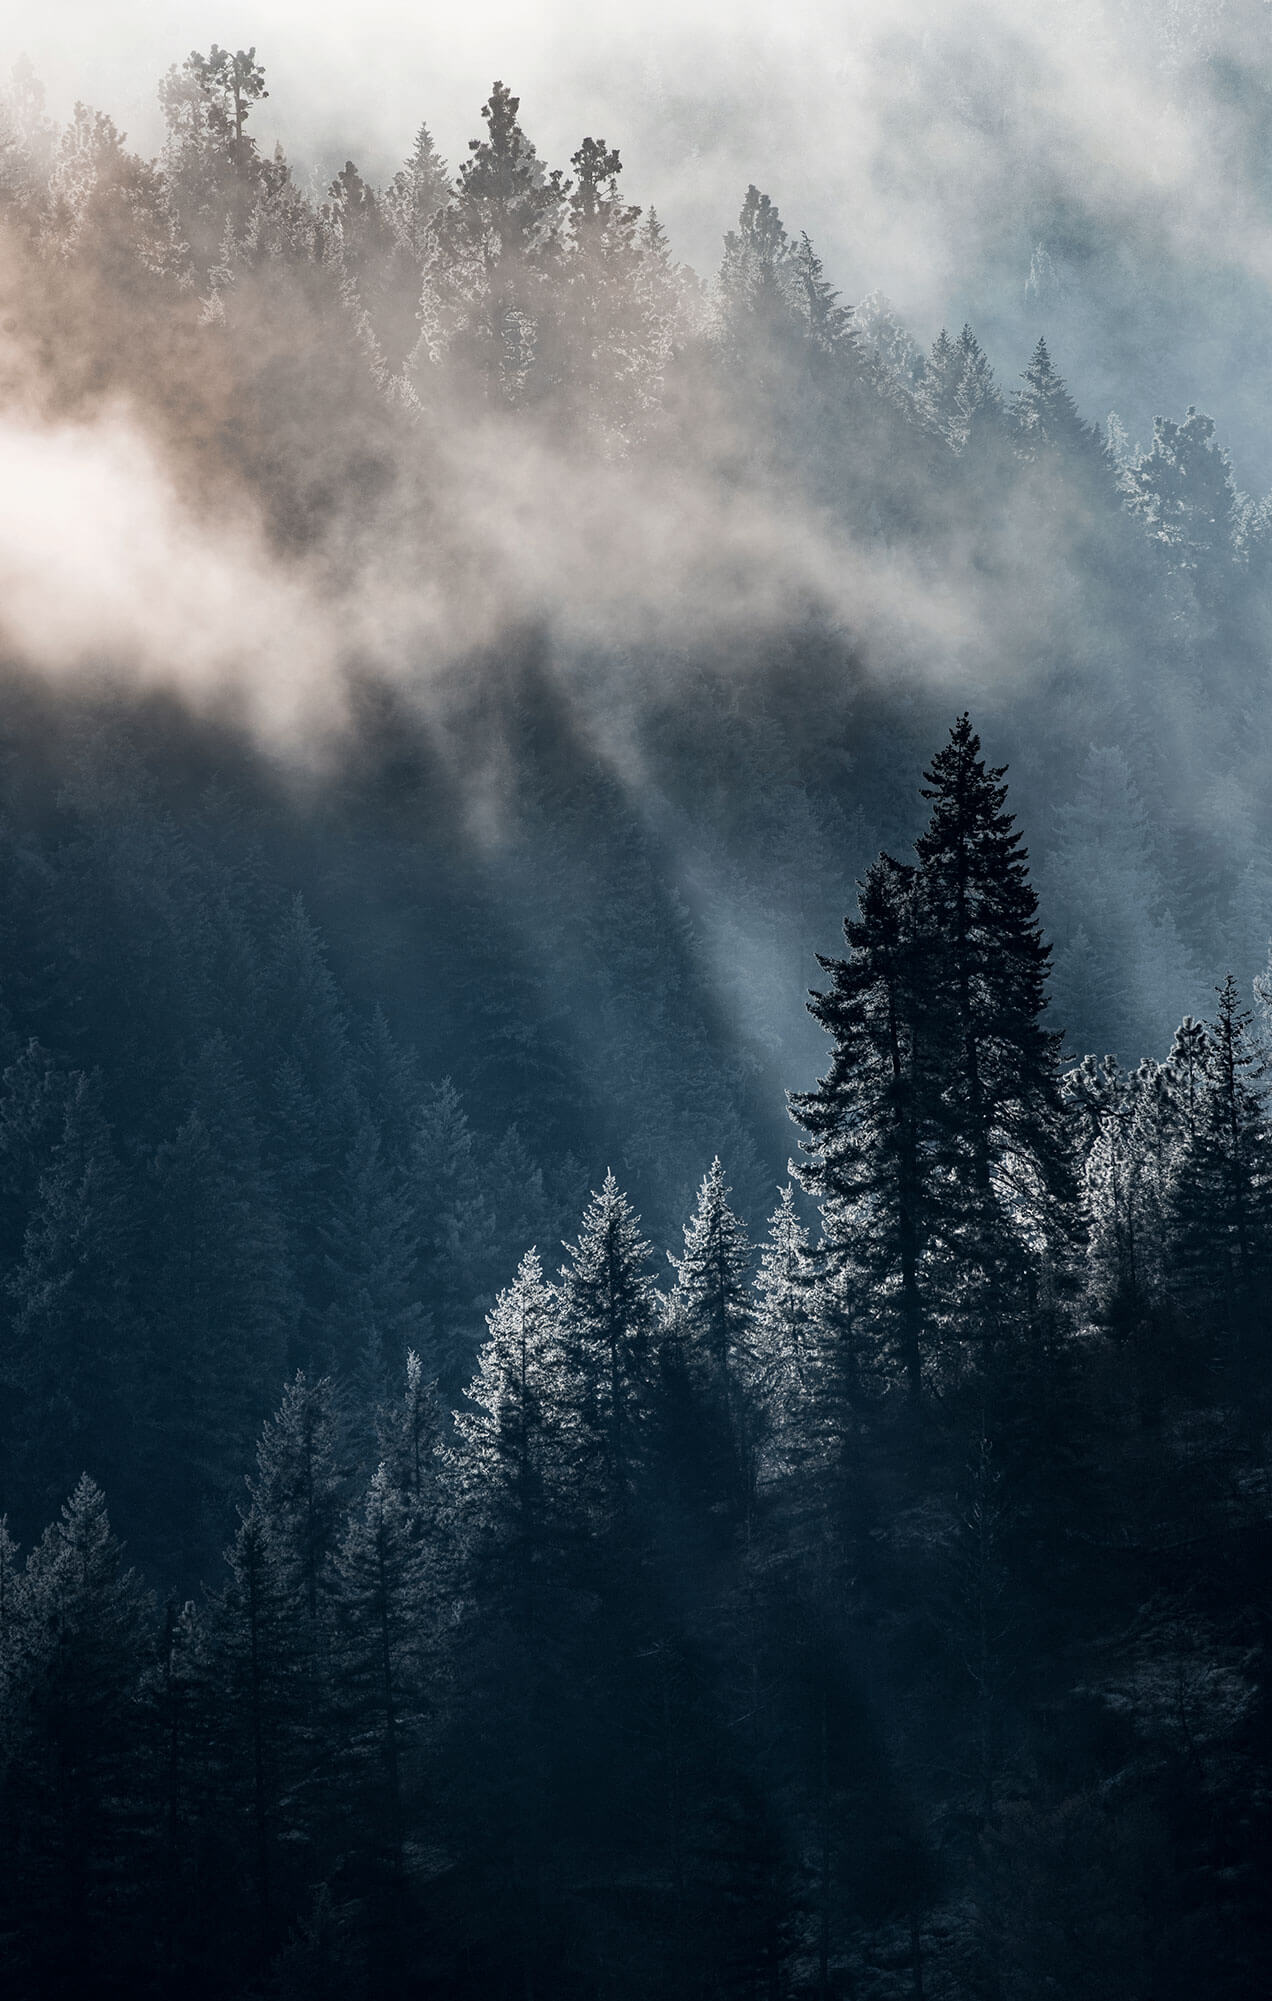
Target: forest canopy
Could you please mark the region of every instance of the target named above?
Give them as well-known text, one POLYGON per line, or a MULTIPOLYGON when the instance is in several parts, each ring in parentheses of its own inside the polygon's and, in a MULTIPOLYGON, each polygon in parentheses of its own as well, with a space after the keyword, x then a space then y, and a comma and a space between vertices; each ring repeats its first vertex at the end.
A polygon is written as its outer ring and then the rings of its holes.
POLYGON ((846 303, 808 235, 749 185, 710 274, 684 266, 607 134, 548 164, 513 89, 495 81, 458 165, 441 160, 427 123, 387 180, 349 161, 318 185, 256 139, 270 81, 256 51, 210 45, 167 70, 156 158, 84 103, 59 127, 23 66, 0 106, 0 1510, 0 1945, 20 1995, 804 1997, 1255 1997, 1268 1986, 1268 1299, 1272 1284, 1268 649, 1272 519, 1197 406, 1159 416, 1144 441, 1083 411, 1043 330, 1025 354, 990 357, 970 323, 920 342, 878 293, 846 303))

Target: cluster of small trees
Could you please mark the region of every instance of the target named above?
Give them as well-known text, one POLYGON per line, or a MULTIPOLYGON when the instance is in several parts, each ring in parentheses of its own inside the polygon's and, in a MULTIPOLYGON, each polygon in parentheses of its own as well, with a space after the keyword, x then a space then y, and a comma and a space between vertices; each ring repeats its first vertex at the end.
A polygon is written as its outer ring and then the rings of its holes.
POLYGON ((25 1561, 0 1538, 4 1822, 0 1926, 21 1993, 82 1992, 801 1995, 1035 1991, 1042 1966, 1067 1995, 1254 1995, 1266 1970, 1258 1859, 1268 1849, 1265 1624, 1257 1565, 1270 1537, 1263 1466, 1272 1164, 1250 1021, 1225 983, 1213 1025, 1186 1020, 1166 1061, 1124 1076, 1110 1059, 1062 1070, 1057 1036, 1043 1025, 1047 949, 1003 785, 964 716, 927 773, 931 819, 910 864, 879 858, 813 1010, 834 1043, 826 1078, 794 1099, 819 1226, 785 1187, 757 1254, 714 1162, 662 1287, 638 1219, 612 1174, 591 1198, 557 1275, 531 1250, 491 1309, 474 1376, 450 1417, 413 1351, 398 1389, 298 1374, 263 1433, 219 1591, 161 1615, 122 1563, 99 1488, 86 1476, 25 1561))
MULTIPOLYGON (((337 1368, 373 1396, 407 1345, 428 1346, 433 1370, 455 1390, 465 1377, 487 1299, 510 1252, 499 1230, 539 1230, 556 1214, 539 1170, 514 1131, 488 1142, 475 1134, 450 1083, 425 1084, 416 1058, 397 1043, 381 1011, 358 1022, 331 976, 320 937, 300 902, 255 913, 215 868, 204 877, 183 854, 165 917, 175 949, 153 957, 148 1005, 112 1022, 109 993, 94 983, 89 1034, 80 1038, 59 980, 23 1012, 49 1040, 1 1025, 0 1146, 5 1277, 0 1303, 0 1473, 8 1509, 27 1524, 89 1463, 118 1496, 150 1559, 197 1577, 219 1545, 222 1514, 240 1485, 255 1430, 289 1367, 337 1368), (141 1497, 163 1493, 159 1514, 141 1497)), ((152 927, 135 904, 114 910, 118 961, 125 962, 152 927)), ((46 878, 45 935, 61 932, 50 878, 46 878)), ((62 888, 93 876, 82 856, 59 875, 62 888)))
MULTIPOLYGON (((932 470, 932 443, 965 460, 969 480, 1002 480, 1029 467, 1073 481, 1081 504, 1136 515, 1169 567, 1213 592, 1216 568, 1260 556, 1267 536, 1263 510, 1238 495, 1210 419, 1190 409, 1182 423, 1158 419, 1150 449, 1112 448, 1080 415, 1041 338, 1014 394, 1005 398, 970 326, 921 352, 878 297, 852 312, 840 304, 807 234, 789 234, 769 197, 750 186, 712 287, 673 261, 658 215, 624 199, 620 153, 602 139, 585 136, 565 170, 546 167, 520 122, 520 100, 498 80, 481 112, 485 128, 453 175, 422 124, 409 158, 382 189, 369 183, 350 159, 317 201, 306 196, 280 152, 264 157, 249 124, 268 92, 255 48, 233 52, 215 45, 171 68, 159 86, 167 141, 154 163, 131 153, 111 117, 81 104, 62 133, 43 115, 41 87, 24 67, 14 73, 0 124, 0 210, 52 260, 176 299, 193 288, 210 329, 238 318, 249 341, 259 332, 261 303, 276 321, 303 324, 329 312, 398 419, 484 403, 546 413, 557 430, 576 428, 618 453, 671 436, 694 399, 705 399, 734 435, 724 450, 809 474, 808 458, 832 458, 848 443, 879 486, 900 453, 891 494, 874 493, 874 516, 899 529, 932 470)), ((828 499, 833 482, 813 474, 828 499)))

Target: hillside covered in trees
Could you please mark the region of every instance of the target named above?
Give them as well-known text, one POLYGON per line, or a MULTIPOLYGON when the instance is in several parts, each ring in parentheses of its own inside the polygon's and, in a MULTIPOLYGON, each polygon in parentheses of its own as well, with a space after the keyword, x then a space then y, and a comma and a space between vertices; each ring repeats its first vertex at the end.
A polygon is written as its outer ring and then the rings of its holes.
POLYGON ((0 115, 0 557, 0 1955, 16 1996, 940 1997, 1257 1997, 1269 1982, 1272 1141, 1267 1005, 1272 506, 1245 493, 1205 414, 1160 417, 1147 443, 1087 421, 1041 337, 1008 390, 969 326, 921 348, 878 295, 843 305, 813 246, 752 186, 710 280, 686 270, 601 137, 548 168, 499 82, 457 172, 427 130, 386 186, 346 167, 315 189, 252 138, 267 86, 255 53, 211 46, 163 78, 164 151, 148 161, 95 109, 58 130, 20 67, 0 115))

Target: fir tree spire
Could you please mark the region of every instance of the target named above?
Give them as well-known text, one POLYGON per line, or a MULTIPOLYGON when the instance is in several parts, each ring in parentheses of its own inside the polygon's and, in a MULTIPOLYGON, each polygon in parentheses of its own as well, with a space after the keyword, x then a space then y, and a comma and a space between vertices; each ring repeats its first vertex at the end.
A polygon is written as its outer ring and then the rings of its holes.
POLYGON ((562 1324, 573 1364, 585 1389, 586 1423, 592 1427, 604 1462, 606 1482, 616 1498, 625 1493, 632 1466, 635 1427, 648 1375, 655 1300, 649 1270, 650 1247, 642 1237, 638 1218, 612 1172, 608 1170, 600 1191, 593 1192, 561 1277, 562 1324))
POLYGON ((729 1187, 718 1155, 702 1181, 693 1215, 684 1228, 684 1252, 679 1258, 668 1254, 678 1276, 674 1304, 684 1335, 728 1398, 746 1347, 751 1311, 749 1287, 751 1248, 744 1226, 728 1205, 729 1187))

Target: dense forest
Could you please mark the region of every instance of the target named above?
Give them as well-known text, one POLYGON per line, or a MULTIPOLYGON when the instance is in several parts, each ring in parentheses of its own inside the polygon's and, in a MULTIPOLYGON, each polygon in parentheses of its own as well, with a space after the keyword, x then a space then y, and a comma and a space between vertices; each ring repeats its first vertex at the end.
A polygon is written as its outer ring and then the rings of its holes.
POLYGON ((1270 503, 1244 494, 1205 414, 1160 417, 1147 444, 1086 420, 1042 337, 1007 391, 969 326, 921 348, 880 296, 842 305, 812 245, 752 186, 709 282, 677 263, 657 216, 626 198, 618 150, 587 136, 562 170, 542 164, 501 82, 456 173, 425 128, 387 186, 345 168, 314 188, 253 139, 267 82, 255 53, 210 47, 162 79, 166 147, 151 161, 86 105, 60 130, 21 65, 0 107, 0 938, 0 1957, 13 1995, 791 1997, 1244 2001, 1270 1986, 1272 1106, 1268 1084, 1270 503))

